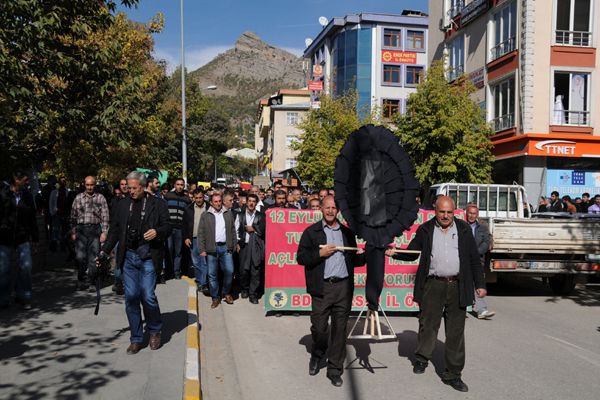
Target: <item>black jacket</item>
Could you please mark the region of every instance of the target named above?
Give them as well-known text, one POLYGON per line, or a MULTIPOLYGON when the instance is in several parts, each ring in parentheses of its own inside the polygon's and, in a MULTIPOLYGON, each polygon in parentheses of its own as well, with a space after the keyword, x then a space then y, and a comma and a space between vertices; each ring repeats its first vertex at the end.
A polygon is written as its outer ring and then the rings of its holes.
POLYGON ((29 241, 38 242, 39 235, 36 217, 36 209, 33 197, 29 191, 25 190, 20 191, 20 200, 17 206, 15 193, 11 191, 9 187, 5 187, 0 190, 0 245, 15 246, 29 241))
MULTIPOLYGON (((471 305, 475 302, 474 294, 475 288, 485 288, 484 276, 479 254, 471 229, 467 222, 455 218, 458 234, 458 246, 460 266, 459 269, 459 291, 460 307, 466 307, 471 305)), ((418 229, 415 236, 406 249, 413 250, 420 250, 421 254, 414 287, 414 302, 421 304, 423 299, 425 283, 429 274, 429 270, 431 258, 433 236, 436 220, 433 219, 421 225, 418 229)), ((395 259, 408 260, 413 260, 419 257, 418 255, 405 253, 399 253, 394 256, 395 259)))
MULTIPOLYGON (((170 234, 172 229, 169 220, 169 213, 165 202, 151 195, 146 194, 146 208, 141 227, 142 234, 151 229, 156 229, 157 235, 149 244, 153 262, 156 269, 162 262, 162 258, 164 246, 164 242, 170 234)), ((120 243, 116 257, 116 263, 117 267, 122 268, 124 263, 127 239, 127 229, 130 206, 132 200, 130 196, 121 200, 116 206, 113 220, 111 222, 107 240, 103 245, 102 250, 108 254, 113 249, 117 242, 120 243)))
MULTIPOLYGON (((322 220, 305 229, 301 237, 297 253, 297 263, 305 267, 306 287, 308 293, 315 296, 323 296, 325 264, 326 258, 320 257, 319 253, 320 249, 319 246, 327 243, 326 236, 323 226, 322 220)), ((349 277, 353 286, 354 267, 363 265, 365 262, 364 254, 357 255, 355 251, 345 251, 344 254, 349 277)), ((341 225, 344 246, 352 247, 356 247, 356 241, 355 234, 347 227, 341 225)))
MULTIPOLYGON (((195 203, 193 202, 188 206, 187 206, 184 212, 183 217, 183 231, 182 229, 183 240, 189 239, 192 240, 193 236, 194 225, 193 227, 195 216, 195 203)), ((208 203, 205 202, 203 206, 206 212, 208 208, 208 203)))
MULTIPOLYGON (((264 214, 256 209, 254 219, 252 225, 254 229, 257 236, 263 240, 265 239, 266 225, 266 218, 264 214)), ((246 243, 245 238, 246 233, 245 228, 246 224, 246 209, 244 208, 241 213, 239 213, 237 218, 239 218, 238 237, 239 237, 238 244, 243 247, 246 243)))

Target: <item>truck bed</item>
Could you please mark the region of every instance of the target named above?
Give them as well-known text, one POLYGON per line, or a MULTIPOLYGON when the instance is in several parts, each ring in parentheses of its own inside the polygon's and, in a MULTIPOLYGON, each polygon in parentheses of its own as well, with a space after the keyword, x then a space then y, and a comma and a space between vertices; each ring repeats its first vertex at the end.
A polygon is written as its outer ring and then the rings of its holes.
POLYGON ((492 253, 525 253, 548 254, 600 254, 600 220, 596 219, 514 219, 492 218, 489 222, 490 232, 492 236, 492 253))

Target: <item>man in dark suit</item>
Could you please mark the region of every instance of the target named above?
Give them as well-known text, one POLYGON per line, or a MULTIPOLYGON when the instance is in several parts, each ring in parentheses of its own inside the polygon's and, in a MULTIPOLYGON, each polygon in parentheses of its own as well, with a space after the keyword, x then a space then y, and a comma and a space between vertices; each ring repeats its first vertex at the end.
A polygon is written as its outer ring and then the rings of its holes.
MULTIPOLYGON (((424 372, 433 353, 442 317, 444 318, 446 335, 445 352, 445 370, 441 380, 458 391, 467 392, 469 387, 460 379, 465 361, 464 329, 466 314, 466 308, 474 303, 474 292, 480 297, 485 297, 486 293, 482 267, 473 234, 467 222, 454 218, 455 205, 451 197, 441 196, 435 202, 435 218, 421 225, 418 229, 415 236, 408 246, 408 250, 420 250, 421 254, 414 287, 414 301, 420 305, 419 328, 413 373, 420 374, 424 372)), ((415 260, 419 255, 405 253, 395 254, 391 249, 385 252, 390 257, 405 260, 415 260)))
POLYGON ((334 386, 342 386, 343 363, 345 358, 346 326, 352 303, 354 278, 353 268, 364 264, 364 255, 352 250, 337 249, 342 246, 356 247, 355 233, 337 221, 338 210, 332 195, 323 199, 321 208, 323 219, 307 228, 303 233, 298 247, 297 258, 298 264, 305 266, 306 288, 312 298, 311 329, 313 344, 309 366, 309 375, 316 375, 328 350, 328 343, 331 339, 328 353, 327 368, 327 376, 334 386), (331 316, 331 329, 329 329, 329 320, 331 316))
POLYGON ((155 265, 160 264, 164 242, 171 232, 171 226, 169 222, 169 212, 165 202, 145 192, 146 180, 145 175, 138 171, 133 171, 126 177, 129 190, 129 196, 118 203, 108 236, 101 250, 100 257, 106 257, 118 242, 119 244, 116 257, 117 268, 122 268, 125 293, 126 312, 130 327, 131 334, 130 339, 131 343, 127 350, 127 354, 137 354, 143 346, 143 328, 140 306, 142 302, 147 329, 150 334, 149 346, 153 350, 159 349, 161 342, 160 334, 162 327, 161 313, 155 291, 157 275, 155 265))

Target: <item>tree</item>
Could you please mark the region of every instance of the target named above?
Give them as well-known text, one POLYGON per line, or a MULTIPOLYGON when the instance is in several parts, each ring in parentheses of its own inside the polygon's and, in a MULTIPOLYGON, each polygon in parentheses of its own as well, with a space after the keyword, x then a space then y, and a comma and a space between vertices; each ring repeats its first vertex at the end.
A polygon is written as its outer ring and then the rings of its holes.
POLYGON ((335 161, 343 145, 350 134, 364 124, 376 122, 373 114, 367 114, 361 122, 356 110, 357 98, 356 93, 350 92, 342 96, 333 98, 325 95, 321 97, 321 107, 317 109, 312 109, 307 112, 297 127, 303 131, 299 136, 298 140, 291 145, 293 149, 299 151, 297 170, 303 181, 307 182, 314 187, 332 187, 335 161))
POLYGON ((469 80, 462 78, 453 84, 449 84, 446 78, 443 64, 435 61, 428 71, 425 80, 417 87, 417 91, 408 97, 406 113, 397 117, 395 121, 397 128, 396 134, 401 138, 402 144, 414 163, 417 178, 425 188, 435 183, 451 181, 475 183, 488 183, 491 179, 493 156, 491 152, 492 145, 489 139, 493 131, 482 115, 481 108, 469 97, 476 90, 469 80))

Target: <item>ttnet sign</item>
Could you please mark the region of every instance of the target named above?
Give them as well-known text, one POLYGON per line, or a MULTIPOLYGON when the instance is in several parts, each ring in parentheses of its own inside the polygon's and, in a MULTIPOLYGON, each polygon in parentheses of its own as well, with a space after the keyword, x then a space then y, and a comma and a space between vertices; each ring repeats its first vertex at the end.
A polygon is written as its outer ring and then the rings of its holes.
POLYGON ((575 156, 576 142, 564 140, 545 140, 534 145, 536 149, 542 152, 546 155, 557 156, 575 156))

